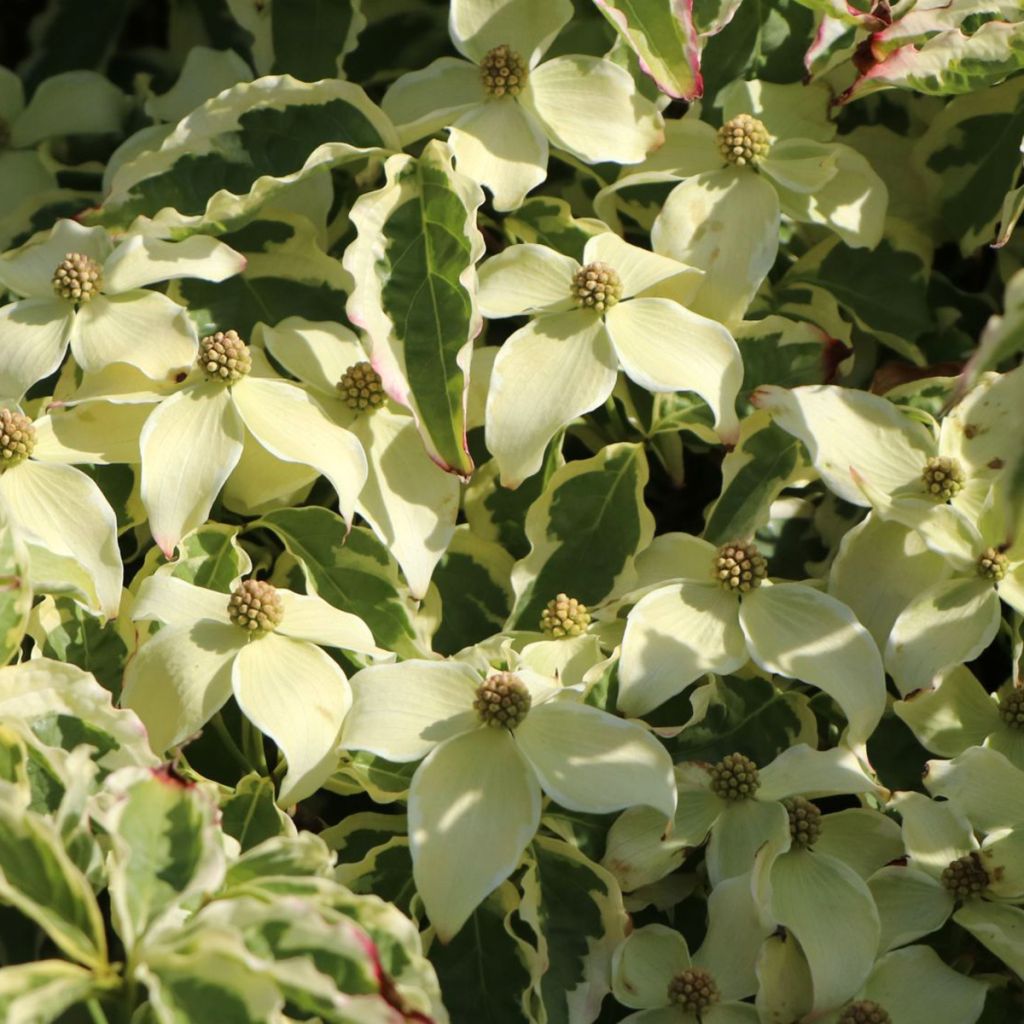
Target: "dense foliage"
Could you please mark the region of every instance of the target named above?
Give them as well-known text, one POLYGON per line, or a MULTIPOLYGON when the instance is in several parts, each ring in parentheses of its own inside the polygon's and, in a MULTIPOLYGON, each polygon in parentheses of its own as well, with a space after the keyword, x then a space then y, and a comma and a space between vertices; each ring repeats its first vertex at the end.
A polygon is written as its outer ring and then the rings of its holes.
POLYGON ((1024 1018, 1024 320, 1024 12, 1016 0, 351 0, 51 0, 0 8, 0 366, 0 1018, 9 1024, 527 1022, 535 1024, 1011 1024, 1024 1018))

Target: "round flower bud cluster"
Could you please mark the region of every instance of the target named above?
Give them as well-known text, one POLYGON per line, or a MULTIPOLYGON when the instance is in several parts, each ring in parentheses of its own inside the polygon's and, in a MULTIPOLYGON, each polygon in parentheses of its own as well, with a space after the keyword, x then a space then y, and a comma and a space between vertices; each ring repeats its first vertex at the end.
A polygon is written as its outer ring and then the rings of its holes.
POLYGON ((944 887, 958 900, 965 900, 980 893, 988 886, 990 879, 978 853, 972 852, 953 861, 943 870, 940 879, 944 887))
POLYGON ((560 593, 549 602, 541 614, 540 625, 541 631, 554 638, 581 636, 586 630, 591 620, 587 607, 576 599, 567 597, 565 593, 560 593))
POLYGON ((871 999, 858 1000, 846 1007, 836 1024, 892 1024, 891 1016, 881 1005, 871 999))
POLYGON ((197 362, 199 366, 210 380, 233 384, 250 372, 252 363, 248 345, 239 336, 235 330, 219 331, 200 340, 197 362))
POLYGON ((1004 553, 992 547, 988 547, 979 557, 977 561, 977 572, 980 577, 997 582, 1005 577, 1010 561, 1004 553))
POLYGON ((0 410, 0 469, 5 469, 19 464, 24 461, 33 453, 36 437, 35 429, 30 418, 15 410, 4 408, 0 410))
POLYGON ((511 672, 499 672, 490 676, 477 689, 473 706, 482 722, 489 727, 515 729, 523 722, 531 706, 531 695, 524 682, 511 672))
POLYGON ((716 141, 720 153, 728 163, 739 166, 755 164, 766 157, 771 147, 770 135, 761 121, 747 114, 741 114, 725 123, 717 132, 716 141))
POLYGON ((618 303, 622 294, 622 284, 617 272, 608 264, 601 262, 591 262, 577 271, 573 278, 572 295, 580 307, 593 309, 602 314, 618 303))
POLYGON ((528 75, 527 65, 520 55, 504 43, 489 50, 480 63, 481 77, 484 88, 489 95, 499 97, 507 95, 516 96, 520 94, 526 83, 528 75))
POLYGON ((712 976, 707 970, 696 967, 690 967, 673 976, 668 989, 668 998, 670 1003, 680 1006, 685 1012, 698 1014, 719 1001, 720 993, 712 976))
POLYGON ((1001 700, 999 704, 999 715, 1004 724, 1014 729, 1024 731, 1024 689, 1014 687, 1001 700))
POLYGON ((383 404, 386 396, 383 390, 381 377, 368 361, 360 361, 348 367, 337 384, 337 388, 346 405, 355 411, 375 410, 383 404))
POLYGON ((272 631, 281 623, 283 616, 283 608, 280 596, 274 586, 264 581, 250 579, 242 582, 233 592, 228 603, 228 614, 231 621, 251 633, 263 633, 272 631))
POLYGON ((724 589, 731 592, 746 593, 759 586, 767 574, 767 564, 754 543, 736 543, 721 546, 714 562, 714 576, 720 582, 724 589))
POLYGON ((724 756, 722 760, 711 766, 709 770, 711 777, 711 790, 722 799, 737 801, 753 797, 760 784, 757 765, 750 759, 739 752, 724 756))
POLYGON ((960 464, 956 459, 943 456, 929 457, 922 473, 922 480, 930 496, 942 502, 948 501, 960 493, 964 485, 966 477, 960 464))
POLYGON ((79 253, 68 253, 56 268, 52 280, 52 285, 57 296, 79 305, 88 302, 102 289, 102 269, 99 263, 87 255, 79 253))
POLYGON ((789 816, 789 828, 793 847, 808 848, 813 847, 820 837, 821 831, 821 810, 812 802, 799 796, 781 800, 789 816))

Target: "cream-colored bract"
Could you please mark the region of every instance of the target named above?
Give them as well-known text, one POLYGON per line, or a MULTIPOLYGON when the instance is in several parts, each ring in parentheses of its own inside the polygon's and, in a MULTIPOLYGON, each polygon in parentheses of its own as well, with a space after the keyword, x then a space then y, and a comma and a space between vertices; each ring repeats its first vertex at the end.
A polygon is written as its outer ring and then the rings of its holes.
POLYGON ((164 625, 132 658, 125 673, 121 704, 134 710, 147 728, 151 747, 158 755, 185 741, 207 723, 233 694, 245 716, 277 743, 289 766, 277 798, 284 807, 303 799, 324 783, 336 767, 343 720, 351 704, 351 690, 342 669, 317 645, 342 648, 369 657, 389 657, 374 642, 369 629, 358 617, 332 607, 318 597, 277 590, 283 609, 281 624, 272 632, 252 635, 233 623, 228 614, 228 595, 195 586, 169 575, 155 575, 142 582, 133 612, 133 619, 158 621, 164 625))
POLYGON ((702 278, 700 270, 631 245, 609 231, 590 238, 584 249, 582 263, 535 244, 514 245, 482 265, 480 276, 480 306, 485 315, 497 318, 531 313, 536 317, 504 342, 494 363, 486 409, 487 444, 501 468, 503 485, 514 488, 539 468, 545 447, 555 433, 578 416, 599 406, 611 395, 619 368, 640 386, 654 392, 695 391, 711 406, 717 431, 723 439, 734 440, 739 428, 734 406, 743 375, 738 347, 726 327, 685 308, 702 278), (578 307, 572 293, 574 275, 584 266, 596 263, 612 267, 622 285, 619 301, 602 314, 593 308, 578 307))
POLYGON ((104 229, 84 227, 73 221, 59 220, 49 232, 0 257, 0 284, 24 298, 0 309, 0 398, 19 400, 34 383, 52 374, 60 365, 69 346, 76 363, 85 371, 96 372, 114 363, 128 363, 157 381, 189 365, 196 358, 196 332, 184 308, 160 293, 144 287, 171 278, 192 277, 219 282, 245 269, 245 259, 221 242, 207 236, 193 236, 179 243, 134 234, 115 244, 104 229), (80 305, 56 295, 52 281, 56 268, 69 253, 81 254, 101 266, 101 292, 80 305))
POLYGON ((466 61, 443 56, 424 69, 400 77, 384 96, 383 109, 393 119, 404 145, 447 127, 457 169, 490 190, 497 210, 514 210, 522 204, 528 192, 545 181, 550 143, 586 162, 638 163, 664 139, 662 120, 654 104, 639 93, 629 73, 611 61, 587 56, 559 56, 541 64, 543 54, 573 14, 567 0, 485 0, 456 0, 451 5, 449 27, 453 42, 466 61), (505 45, 527 64, 526 81, 518 95, 489 96, 482 81, 479 63, 492 48, 505 45))
MULTIPOLYGON (((182 389, 159 404, 147 419, 140 436, 142 500, 148 510, 154 539, 169 558, 183 535, 207 520, 214 501, 241 458, 245 446, 260 446, 277 459, 307 467, 325 476, 337 492, 342 513, 351 521, 357 497, 367 476, 366 457, 356 436, 330 419, 305 389, 285 380, 248 375, 230 385, 208 381, 197 371, 182 389)), ((249 471, 262 471, 258 463, 249 471)))
POLYGON ((346 749, 365 750, 392 761, 407 762, 423 759, 413 776, 409 794, 409 828, 415 880, 431 922, 443 942, 452 939, 481 901, 512 872, 539 824, 542 790, 569 810, 605 813, 639 803, 655 807, 665 821, 676 807, 670 759, 653 735, 640 726, 579 702, 579 695, 524 666, 516 672, 531 694, 532 707, 515 731, 484 726, 473 707, 476 691, 487 673, 463 663, 411 660, 399 664, 369 667, 353 676, 353 704, 341 740, 346 749))
POLYGON ((357 413, 346 406, 337 388, 341 377, 353 365, 370 358, 358 337, 341 324, 308 321, 292 316, 272 327, 261 326, 255 336, 273 357, 306 386, 329 418, 358 438, 367 459, 367 478, 355 501, 355 508, 394 555, 406 578, 414 598, 424 596, 436 564, 447 549, 455 526, 460 491, 457 477, 440 469, 427 455, 412 416, 389 399, 378 408, 357 413))

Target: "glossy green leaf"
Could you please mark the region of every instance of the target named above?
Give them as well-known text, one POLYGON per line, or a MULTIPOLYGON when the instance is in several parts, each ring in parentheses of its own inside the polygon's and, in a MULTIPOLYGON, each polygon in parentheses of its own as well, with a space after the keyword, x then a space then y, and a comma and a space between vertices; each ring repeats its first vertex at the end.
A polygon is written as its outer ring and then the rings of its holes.
POLYGON ((378 644, 405 656, 414 656, 419 651, 413 604, 399 578, 398 569, 386 550, 368 529, 357 527, 349 531, 342 517, 324 508, 311 507, 300 509, 285 509, 269 513, 257 523, 273 531, 301 565, 310 590, 334 606, 357 615, 368 624, 378 644))
POLYGON ((244 949, 225 949, 211 943, 185 955, 169 950, 151 950, 137 971, 148 989, 154 1020, 160 1024, 186 1024, 206 1018, 242 1024, 264 1024, 283 1006, 283 998, 273 981, 258 969, 258 964, 247 960, 244 949))
MULTIPOLYGON (((1021 165, 1021 140, 1024 133, 1024 81, 1017 78, 997 88, 981 90, 952 100, 940 113, 915 146, 915 161, 921 165, 932 180, 940 207, 940 220, 943 236, 959 243, 966 252, 993 241, 1005 194, 1016 183, 1021 165)), ((1024 31, 1018 24, 1016 32, 1024 31)))
POLYGON ((466 399, 470 344, 482 325, 474 298, 475 264, 483 254, 483 240, 474 218, 484 196, 479 186, 453 169, 448 148, 437 142, 428 144, 420 157, 394 156, 386 163, 387 184, 380 190, 362 195, 352 208, 351 218, 358 232, 356 241, 347 249, 343 263, 356 282, 346 310, 353 323, 365 328, 374 342, 373 357, 387 393, 412 409, 429 452, 442 466, 466 478, 474 469, 466 443, 466 399))
POLYGON ((108 225, 129 224, 137 215, 158 216, 169 228, 184 234, 209 226, 236 226, 284 187, 323 166, 335 166, 398 147, 392 124, 357 85, 332 79, 309 84, 283 77, 268 76, 251 83, 241 83, 201 105, 179 124, 159 149, 147 151, 119 166, 110 184, 110 193, 97 219, 108 225))
POLYGON ((0 899, 10 904, 37 923, 67 956, 90 968, 101 969, 107 963, 107 948, 102 915, 89 882, 69 857, 54 826, 46 818, 20 808, 11 800, 4 799, 0 801, 0 899))
POLYGON ((769 681, 755 677, 744 679, 728 676, 713 679, 690 697, 696 714, 690 722, 668 745, 675 761, 705 761, 713 763, 730 753, 741 751, 760 764, 768 764, 782 751, 795 741, 801 730, 801 721, 792 704, 769 681))
POLYGON ((547 449, 541 469, 513 491, 500 485, 497 461, 490 460, 474 472, 465 494, 464 505, 466 517, 474 533, 487 540, 495 541, 516 558, 522 558, 528 553, 530 544, 525 531, 526 516, 530 507, 546 487, 554 471, 563 464, 560 439, 556 439, 547 449))
POLYGON ((0 664, 7 664, 19 653, 32 606, 32 589, 29 580, 28 556, 24 547, 5 523, 0 523, 0 664))
POLYGON ((692 4, 669 4, 653 0, 594 0, 597 6, 627 44, 638 56, 641 67, 654 81, 659 89, 673 98, 691 100, 699 97, 704 89, 700 69, 700 41, 693 21, 692 4))
POLYGON ((648 478, 647 462, 642 448, 631 443, 606 446, 593 458, 570 463, 555 472, 540 498, 530 507, 525 529, 532 550, 514 566, 511 580, 517 598, 509 624, 516 628, 535 629, 545 604, 559 593, 566 593, 589 605, 594 605, 617 589, 627 589, 635 573, 633 559, 653 538, 654 520, 643 501, 643 490, 648 478))
MULTIPOLYGON (((924 45, 917 46, 905 39, 897 39, 893 52, 868 68, 842 97, 845 102, 883 89, 898 87, 930 95, 943 96, 980 91, 998 84, 1024 67, 1024 52, 1020 45, 1020 23, 1000 19, 985 22, 973 33, 964 32, 958 25, 948 26, 939 21, 920 41, 924 45)), ((879 40, 879 47, 883 52, 887 42, 884 32, 879 40)), ((970 5, 957 5, 964 14, 970 5)))
POLYGON ((194 278, 172 282, 170 295, 188 306, 201 336, 222 329, 235 329, 245 340, 251 340, 256 323, 273 326, 289 316, 300 315, 310 321, 337 320, 343 310, 349 281, 337 260, 325 253, 323 233, 314 223, 330 203, 330 179, 323 170, 302 183, 309 193, 305 202, 296 197, 292 201, 303 210, 304 215, 276 210, 223 237, 225 242, 244 255, 248 263, 243 272, 217 284, 194 278))
POLYGON ((271 5, 271 32, 274 55, 273 74, 285 73, 310 82, 333 77, 342 77, 343 57, 355 47, 359 32, 365 23, 360 0, 289 0, 271 5))
POLYGON ((807 471, 807 453, 800 441, 784 431, 764 413, 758 412, 741 422, 741 437, 736 447, 726 455, 722 465, 723 480, 720 494, 707 514, 704 537, 715 544, 725 544, 735 540, 753 536, 768 519, 771 504, 799 473, 807 471))
POLYGON ((466 527, 459 527, 431 579, 441 595, 441 622, 433 640, 434 649, 443 654, 452 654, 463 648, 485 640, 500 631, 511 610, 513 595, 510 579, 514 559, 496 543, 479 538, 466 527))
POLYGON ((612 952, 625 937, 627 922, 618 885, 609 873, 572 846, 561 841, 538 837, 527 851, 527 869, 522 881, 523 893, 520 915, 534 930, 540 955, 548 966, 535 985, 535 991, 546 1010, 548 1024, 569 1024, 573 1021, 594 1017, 608 988, 612 952))
POLYGON ((25 723, 42 743, 68 751, 83 743, 93 748, 93 758, 102 769, 110 770, 126 765, 153 765, 158 761, 147 746, 143 725, 132 711, 113 708, 110 692, 101 687, 90 674, 74 666, 39 658, 0 670, 0 719, 16 718, 25 723))
POLYGON ((110 891, 115 924, 122 941, 131 948, 155 922, 202 893, 215 891, 224 875, 223 855, 218 847, 214 824, 215 807, 205 794, 165 772, 156 772, 127 786, 107 823, 115 838, 115 853, 110 862, 110 891))
POLYGON ((523 1024, 527 1019, 524 1008, 536 974, 536 951, 517 935, 512 926, 512 917, 518 908, 520 899, 514 887, 505 881, 474 911, 467 923, 446 946, 435 941, 427 951, 445 994, 447 1008, 453 1020, 478 1019, 484 1006, 489 1024, 523 1024))
POLYGON ((600 220, 573 217, 571 205, 563 199, 549 196, 536 196, 529 198, 516 210, 505 218, 504 227, 512 242, 544 245, 582 262, 584 246, 590 238, 607 230, 607 226, 600 220))
POLYGON ((926 285, 926 268, 918 255, 896 247, 885 239, 873 250, 853 249, 831 239, 814 248, 795 264, 780 284, 781 295, 803 284, 817 285, 833 296, 865 329, 885 332, 904 339, 914 340, 928 329, 932 321, 932 313, 927 300, 926 285))
POLYGON ((93 674, 100 683, 116 697, 120 692, 121 677, 130 650, 118 620, 103 622, 88 613, 78 604, 68 598, 46 598, 35 607, 30 631, 44 656, 74 665, 93 674))
POLYGON ((41 960, 36 962, 0 967, 0 1013, 8 1024, 32 1024, 60 1019, 65 1010, 84 1001, 96 993, 98 986, 92 972, 63 960, 41 960))
POLYGON ((282 835, 294 835, 294 826, 290 818, 277 807, 272 780, 252 772, 240 780, 221 805, 221 826, 224 832, 237 840, 243 853, 269 839, 282 835))

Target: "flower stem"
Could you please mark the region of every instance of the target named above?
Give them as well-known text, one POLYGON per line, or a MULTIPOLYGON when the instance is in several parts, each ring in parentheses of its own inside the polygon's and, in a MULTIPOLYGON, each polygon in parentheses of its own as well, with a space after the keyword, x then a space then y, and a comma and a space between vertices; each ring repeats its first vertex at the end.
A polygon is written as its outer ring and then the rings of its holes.
POLYGON ((239 747, 224 722, 219 712, 210 720, 212 726, 228 753, 244 771, 247 775, 253 769, 253 765, 239 747))

